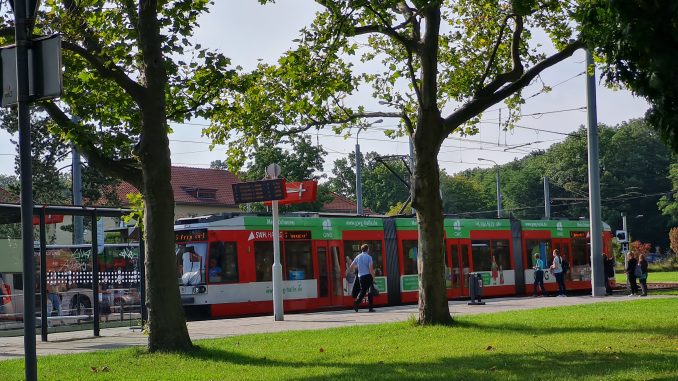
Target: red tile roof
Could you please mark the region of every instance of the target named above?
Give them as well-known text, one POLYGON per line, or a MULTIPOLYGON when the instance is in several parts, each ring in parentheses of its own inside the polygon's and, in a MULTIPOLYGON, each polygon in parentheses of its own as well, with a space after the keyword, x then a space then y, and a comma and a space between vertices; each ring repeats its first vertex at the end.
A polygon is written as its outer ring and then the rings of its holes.
MULTIPOLYGON (((232 190, 232 184, 239 181, 237 177, 230 172, 225 170, 196 168, 172 166, 171 171, 172 179, 171 181, 176 204, 191 204, 235 206, 232 190)), ((128 204, 127 194, 139 192, 131 184, 124 182, 117 189, 118 196, 124 205, 128 204)))
MULTIPOLYGON (((228 171, 224 170, 197 168, 172 166, 172 184, 175 203, 185 205, 222 205, 235 207, 232 189, 232 184, 240 181, 235 175, 228 171), (214 199, 203 197, 208 196, 213 192, 214 199), (199 199, 198 194, 204 196, 199 199)), ((333 192, 329 192, 333 197, 332 201, 324 205, 323 211, 331 213, 356 213, 356 202, 333 192)), ((123 205, 129 205, 126 195, 139 192, 131 184, 124 182, 117 187, 118 197, 123 205)), ((376 213, 365 207, 364 211, 366 215, 371 215, 376 213)))
MULTIPOLYGON (((334 192, 329 193, 333 196, 333 200, 323 206, 323 211, 327 212, 336 213, 356 213, 357 207, 357 203, 354 201, 334 192)), ((376 214, 368 208, 364 208, 364 214, 369 215, 376 214)))

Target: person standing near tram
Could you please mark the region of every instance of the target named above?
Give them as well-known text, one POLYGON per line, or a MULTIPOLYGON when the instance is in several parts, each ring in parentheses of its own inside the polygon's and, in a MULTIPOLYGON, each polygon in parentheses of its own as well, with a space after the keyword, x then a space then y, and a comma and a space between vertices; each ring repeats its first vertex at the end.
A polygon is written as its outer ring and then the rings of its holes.
POLYGON ((625 270, 627 278, 629 284, 630 292, 628 296, 634 296, 638 294, 638 288, 636 272, 636 266, 638 265, 638 261, 634 252, 629 252, 627 258, 627 262, 625 270))
POLYGON ((541 296, 545 296, 547 295, 544 284, 544 262, 540 258, 540 254, 536 253, 534 256, 535 260, 535 263, 533 267, 534 271, 534 292, 533 296, 538 297, 538 287, 541 288, 541 296))
POLYGON ((553 249, 553 262, 550 267, 556 279, 558 286, 558 296, 563 297, 567 296, 566 293, 566 289, 564 276, 562 264, 562 257, 561 257, 558 249, 553 249))

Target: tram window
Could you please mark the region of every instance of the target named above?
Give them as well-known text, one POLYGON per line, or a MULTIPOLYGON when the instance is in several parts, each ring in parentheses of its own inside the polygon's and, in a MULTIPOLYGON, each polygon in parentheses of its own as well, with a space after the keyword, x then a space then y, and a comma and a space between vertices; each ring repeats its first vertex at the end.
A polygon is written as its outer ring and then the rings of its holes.
POLYGON ((208 248, 206 242, 191 242, 193 243, 181 244, 176 244, 176 250, 177 260, 179 268, 180 281, 182 285, 193 285, 205 283, 206 261, 208 248))
POLYGON ((255 242, 254 245, 256 282, 268 282, 272 280, 273 251, 273 242, 255 242))
POLYGON ((384 276, 383 265, 383 259, 382 240, 348 240, 344 242, 344 250, 346 257, 346 266, 348 267, 356 256, 360 253, 360 247, 364 244, 368 244, 370 248, 370 252, 369 253, 373 260, 373 266, 376 276, 384 276))
POLYGON ((403 266, 404 270, 403 275, 409 275, 418 274, 417 260, 418 242, 417 240, 403 240, 402 244, 403 246, 403 266))
POLYGON ((237 246, 235 242, 212 242, 210 245, 210 254, 208 270, 208 279, 210 283, 227 283, 238 282, 239 280, 237 261, 237 246))
POLYGON ((572 259, 571 266, 584 265, 589 265, 589 251, 587 245, 587 239, 572 239, 572 259))
POLYGON ((361 252, 360 247, 365 242, 358 240, 345 240, 344 243, 344 252, 347 258, 346 261, 348 266, 352 262, 355 257, 361 252))
POLYGON ((342 273, 340 263, 340 255, 339 247, 333 245, 330 250, 331 250, 331 264, 333 284, 333 291, 335 296, 343 296, 342 281, 342 273))
POLYGON ((311 241, 298 242, 294 241, 292 242, 285 242, 285 260, 286 270, 284 275, 286 280, 293 280, 314 279, 313 266, 311 252, 311 241))
POLYGON ((512 268, 510 256, 509 240, 493 240, 491 245, 492 251, 492 256, 499 270, 511 270, 512 268))
POLYGON ((524 242, 526 243, 525 247, 527 255, 527 268, 532 268, 535 264, 535 254, 540 254, 540 258, 546 266, 548 260, 551 252, 551 244, 549 240, 537 240, 529 239, 524 242))
POLYGON ((318 297, 327 297, 329 294, 328 279, 329 277, 328 273, 327 254, 327 249, 324 247, 318 247, 316 252, 317 256, 319 273, 318 292, 318 297))
POLYGON ((472 241, 472 249, 473 267, 473 271, 491 271, 491 263, 492 265, 490 254, 490 240, 484 241, 472 241))

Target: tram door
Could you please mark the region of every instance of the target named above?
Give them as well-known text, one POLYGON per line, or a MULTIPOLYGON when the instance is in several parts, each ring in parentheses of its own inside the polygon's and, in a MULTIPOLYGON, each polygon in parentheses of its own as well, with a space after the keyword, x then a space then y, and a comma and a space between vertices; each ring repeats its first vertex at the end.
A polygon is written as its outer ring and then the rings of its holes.
POLYGON ((449 266, 449 273, 446 281, 448 289, 448 294, 450 297, 469 296, 468 288, 470 245, 470 241, 466 239, 449 239, 448 244, 450 257, 448 262, 449 266))
POLYGON ((337 306, 341 305, 343 293, 342 274, 340 241, 316 241, 315 246, 318 268, 318 298, 321 306, 337 306))
MULTIPOLYGON (((553 238, 553 249, 558 249, 561 257, 568 261, 568 263, 572 264, 571 252, 570 247, 570 239, 557 239, 553 238)), ((571 280, 571 270, 566 275, 566 280, 571 280)), ((549 263, 552 263, 552 258, 549 253, 549 263)))

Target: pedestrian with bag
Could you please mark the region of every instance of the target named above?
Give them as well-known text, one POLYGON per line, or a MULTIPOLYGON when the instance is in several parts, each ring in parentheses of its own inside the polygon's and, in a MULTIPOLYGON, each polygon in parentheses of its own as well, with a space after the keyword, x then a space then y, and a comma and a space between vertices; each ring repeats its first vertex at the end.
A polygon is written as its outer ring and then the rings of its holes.
POLYGON ((640 270, 638 278, 640 282, 641 292, 640 296, 647 296, 647 285, 648 267, 648 263, 646 259, 644 254, 641 254, 636 268, 640 270))
POLYGON ((629 252, 627 259, 627 264, 625 270, 630 289, 630 292, 628 296, 634 296, 638 294, 638 286, 637 281, 636 268, 638 264, 638 261, 635 256, 635 253, 629 252))
POLYGON ((351 269, 358 269, 358 279, 355 281, 359 281, 360 285, 360 292, 354 302, 353 309, 358 312, 360 304, 366 294, 368 296, 369 312, 375 312, 373 305, 373 296, 371 291, 374 279, 374 271, 372 258, 369 254, 369 245, 363 244, 361 247, 361 253, 356 256, 351 265, 351 269))
POLYGON ((535 260, 535 265, 533 266, 534 272, 534 292, 533 296, 536 297, 538 296, 538 287, 542 288, 541 289, 541 296, 545 296, 547 295, 544 284, 544 262, 540 258, 540 254, 536 253, 534 256, 535 260))
POLYGON ((562 262, 562 257, 561 257, 558 249, 553 249, 553 262, 550 267, 556 279, 558 286, 558 297, 566 297, 566 289, 563 269, 562 262))

